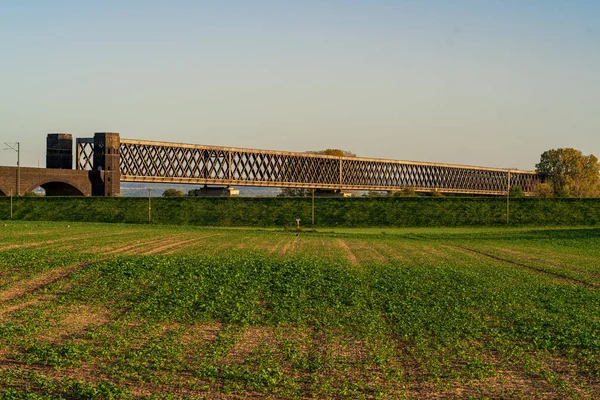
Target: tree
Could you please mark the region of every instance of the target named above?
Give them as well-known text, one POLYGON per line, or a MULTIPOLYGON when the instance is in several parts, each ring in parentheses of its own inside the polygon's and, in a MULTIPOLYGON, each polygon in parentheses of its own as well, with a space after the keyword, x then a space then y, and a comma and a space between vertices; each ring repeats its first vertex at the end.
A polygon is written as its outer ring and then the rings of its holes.
POLYGON ((346 150, 336 149, 324 149, 326 150, 312 151, 311 151, 306 152, 310 154, 325 155, 341 157, 357 157, 357 155, 351 152, 346 150))
POLYGON ((22 196, 25 197, 43 197, 43 194, 38 193, 31 191, 33 192, 28 192, 23 194, 22 196))
POLYGON ((552 186, 550 183, 541 183, 537 185, 536 185, 535 189, 534 189, 536 197, 545 198, 549 198, 554 196, 554 194, 552 186))
POLYGON ((546 177, 547 181, 552 187, 553 195, 561 197, 575 197, 579 198, 588 197, 596 197, 600 196, 600 164, 597 158, 592 154, 585 156, 581 151, 571 148, 560 148, 546 151, 541 156, 540 161, 536 166, 536 171, 546 177))
POLYGON ((295 188, 280 188, 281 192, 276 196, 281 197, 306 197, 310 195, 312 191, 311 189, 295 188))
POLYGON ((384 193, 386 192, 378 191, 368 191, 367 193, 363 194, 363 197, 375 198, 378 197, 384 197, 388 196, 384 193))
POLYGON ((183 197, 184 195, 184 194, 181 190, 173 189, 168 189, 164 191, 162 195, 164 197, 183 197))
POLYGON ((515 185, 510 188, 509 195, 512 198, 521 198, 525 197, 524 191, 520 185, 515 185))
POLYGON ((407 186, 402 188, 402 189, 398 191, 394 191, 391 196, 398 197, 414 197, 418 196, 414 188, 409 186, 407 186))

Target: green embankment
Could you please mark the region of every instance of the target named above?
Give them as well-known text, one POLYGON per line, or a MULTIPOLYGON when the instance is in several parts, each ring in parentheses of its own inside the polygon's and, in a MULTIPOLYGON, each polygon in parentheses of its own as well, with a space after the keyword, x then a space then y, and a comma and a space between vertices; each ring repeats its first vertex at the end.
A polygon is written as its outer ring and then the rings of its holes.
MULTIPOLYGON (((337 227, 357 227, 382 226, 394 227, 417 226, 493 226, 506 224, 506 198, 466 198, 359 198, 351 199, 319 198, 315 199, 316 226, 337 227)), ((156 224, 170 224, 212 226, 240 226, 279 227, 295 225, 296 218, 300 218, 305 226, 311 223, 311 198, 152 198, 152 222, 156 224)), ((144 198, 64 198, 56 197, 27 198, 13 198, 13 219, 26 220, 144 223, 148 222, 148 200, 144 198)), ((510 225, 553 226, 600 225, 600 199, 545 199, 522 198, 510 200, 510 225)), ((0 219, 9 219, 9 198, 0 198, 0 219)))

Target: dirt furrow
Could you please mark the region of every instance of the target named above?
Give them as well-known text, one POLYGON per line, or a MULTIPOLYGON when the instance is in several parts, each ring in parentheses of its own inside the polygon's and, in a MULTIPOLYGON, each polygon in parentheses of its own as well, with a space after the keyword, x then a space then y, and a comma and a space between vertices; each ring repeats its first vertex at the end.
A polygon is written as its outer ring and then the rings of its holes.
POLYGON ((285 238, 283 238, 281 239, 269 249, 268 254, 271 255, 277 252, 277 251, 281 245, 285 240, 285 238))
POLYGON ((280 250, 279 254, 280 256, 284 256, 287 253, 291 246, 292 242, 295 239, 289 239, 285 244, 281 250, 280 250))
POLYGON ((50 244, 55 244, 63 242, 70 242, 76 240, 80 240, 93 236, 90 234, 85 234, 87 235, 73 236, 57 239, 45 241, 17 244, 11 245, 0 248, 0 251, 12 250, 17 249, 34 247, 52 245, 50 244))
POLYGON ((40 303, 40 299, 39 297, 22 303, 14 304, 7 306, 6 305, 1 308, 0 309, 0 317, 2 317, 7 314, 20 310, 21 310, 30 306, 35 305, 40 303))
POLYGON ((354 266, 360 265, 357 258, 348 245, 345 241, 341 239, 337 239, 336 242, 337 246, 343 250, 345 254, 348 261, 354 266))
MULTIPOLYGON (((169 249, 166 251, 160 252, 166 255, 173 254, 178 251, 182 247, 190 247, 186 245, 189 243, 185 243, 180 246, 176 246, 173 248, 169 249)), ((195 238, 190 240, 189 242, 197 242, 212 237, 221 236, 224 234, 218 233, 220 234, 215 234, 207 235, 195 238)))
POLYGON ((529 265, 511 260, 505 259, 498 256, 462 246, 452 246, 452 247, 470 252, 477 254, 499 261, 529 269, 538 273, 552 276, 556 278, 588 287, 594 288, 598 288, 600 286, 595 284, 585 281, 577 279, 572 277, 566 276, 556 272, 545 270, 545 269, 529 265))
POLYGON ((66 278, 75 272, 83 269, 91 265, 107 260, 105 259, 95 261, 79 263, 73 266, 65 268, 57 268, 38 275, 29 280, 19 282, 10 288, 0 292, 0 303, 11 301, 42 289, 58 280, 66 278))
POLYGON ((568 266, 555 264, 556 263, 550 263, 540 259, 526 255, 520 252, 512 250, 498 249, 494 250, 505 255, 512 255, 523 259, 529 261, 541 263, 551 267, 568 270, 572 272, 585 274, 586 275, 597 278, 600 278, 600 273, 592 271, 584 270, 568 266))
POLYGON ((69 236, 57 239, 35 242, 18 244, 10 245, 4 247, 0 247, 0 251, 12 250, 16 249, 36 247, 45 246, 67 242, 75 242, 93 238, 98 239, 111 236, 115 236, 124 234, 128 231, 124 232, 115 232, 98 236, 90 233, 78 235, 69 236))
POLYGON ((54 261, 57 257, 51 257, 44 259, 30 262, 23 264, 19 266, 13 267, 7 270, 0 272, 0 278, 1 278, 19 270, 30 266, 45 262, 54 261))
POLYGON ((111 255, 118 254, 123 254, 135 249, 139 247, 146 246, 166 240, 165 238, 158 238, 150 240, 139 240, 133 243, 122 246, 115 248, 109 251, 105 253, 111 255))
POLYGON ((143 255, 150 255, 167 252, 165 251, 178 247, 176 248, 181 247, 189 243, 196 241, 200 239, 189 239, 187 240, 181 240, 171 241, 168 243, 159 247, 140 253, 143 255))

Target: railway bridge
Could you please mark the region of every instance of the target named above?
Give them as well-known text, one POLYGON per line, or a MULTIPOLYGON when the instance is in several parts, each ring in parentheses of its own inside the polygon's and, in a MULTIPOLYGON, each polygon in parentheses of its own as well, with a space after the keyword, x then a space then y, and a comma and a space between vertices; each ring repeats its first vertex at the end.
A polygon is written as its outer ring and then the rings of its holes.
POLYGON ((68 134, 48 134, 46 168, 0 167, 0 195, 23 194, 41 186, 49 196, 58 195, 111 196, 120 195, 120 182, 140 182, 294 188, 337 190, 373 190, 388 191, 411 187, 417 191, 481 195, 506 195, 508 188, 519 185, 527 195, 532 195, 541 178, 534 171, 528 171, 447 164, 352 157, 339 157, 296 152, 288 152, 136 140, 121 138, 119 133, 101 132, 90 138, 77 138, 73 155, 73 137, 68 134))

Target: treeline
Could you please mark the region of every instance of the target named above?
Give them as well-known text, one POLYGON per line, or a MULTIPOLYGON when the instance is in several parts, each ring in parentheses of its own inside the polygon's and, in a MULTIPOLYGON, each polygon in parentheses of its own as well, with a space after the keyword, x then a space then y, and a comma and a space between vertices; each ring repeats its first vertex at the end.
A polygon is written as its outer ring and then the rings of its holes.
MULTIPOLYGON (((391 227, 430 226, 497 226, 506 224, 506 198, 470 198, 448 197, 442 198, 428 197, 406 198, 391 197, 387 198, 315 198, 315 227, 391 227)), ((311 198, 204 198, 184 197, 180 198, 152 198, 151 211, 152 224, 163 224, 214 226, 294 227, 298 217, 303 226, 309 226, 311 221, 311 198)), ((22 197, 13 199, 13 220, 32 220, 125 223, 148 223, 148 199, 141 198, 65 197, 45 197, 31 198, 22 197)), ((519 198, 510 200, 510 225, 526 225, 549 226, 600 225, 600 199, 561 199, 519 198)), ((10 216, 9 198, 0 198, 0 219, 7 220, 10 216)))

